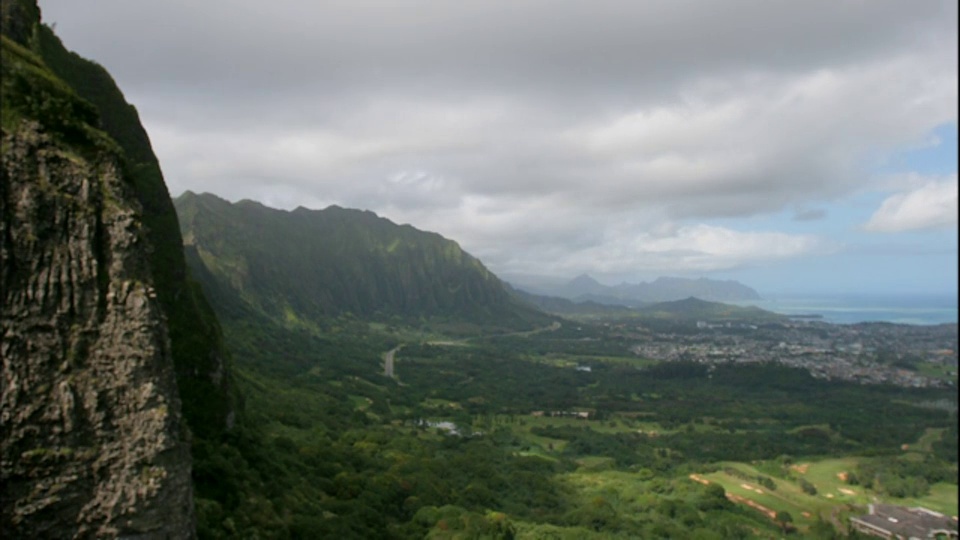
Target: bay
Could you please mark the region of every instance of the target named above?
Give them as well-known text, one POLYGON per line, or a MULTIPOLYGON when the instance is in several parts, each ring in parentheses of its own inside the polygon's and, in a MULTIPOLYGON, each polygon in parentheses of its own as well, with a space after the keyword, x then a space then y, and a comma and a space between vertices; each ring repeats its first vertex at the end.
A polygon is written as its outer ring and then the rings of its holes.
POLYGON ((851 294, 829 295, 805 295, 795 294, 766 294, 762 300, 740 301, 735 304, 744 306, 753 305, 777 313, 794 316, 809 315, 819 315, 822 321, 838 324, 851 324, 865 322, 885 322, 901 324, 929 325, 947 323, 958 323, 958 295, 920 295, 898 294, 874 295, 851 294))

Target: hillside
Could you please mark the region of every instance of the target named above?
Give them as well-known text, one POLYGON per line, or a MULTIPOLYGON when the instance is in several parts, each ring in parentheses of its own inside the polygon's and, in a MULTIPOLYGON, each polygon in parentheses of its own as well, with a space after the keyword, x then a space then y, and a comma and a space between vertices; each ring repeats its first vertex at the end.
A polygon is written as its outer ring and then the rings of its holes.
POLYGON ((229 305, 231 293, 245 307, 282 321, 308 323, 345 314, 385 321, 397 318, 413 322, 425 317, 440 322, 461 322, 503 330, 528 329, 545 323, 548 317, 511 297, 500 280, 454 242, 434 233, 420 231, 409 225, 397 225, 368 211, 352 210, 333 206, 323 210, 297 209, 291 212, 272 209, 249 200, 232 204, 213 195, 187 192, 175 201, 191 263, 203 265, 194 272, 211 276, 205 287, 229 305))
POLYGON ((742 321, 754 321, 777 320, 785 319, 787 317, 753 306, 744 307, 715 302, 711 302, 692 297, 682 300, 659 303, 641 308, 637 310, 639 315, 649 317, 668 318, 682 320, 729 321, 735 320, 742 321))

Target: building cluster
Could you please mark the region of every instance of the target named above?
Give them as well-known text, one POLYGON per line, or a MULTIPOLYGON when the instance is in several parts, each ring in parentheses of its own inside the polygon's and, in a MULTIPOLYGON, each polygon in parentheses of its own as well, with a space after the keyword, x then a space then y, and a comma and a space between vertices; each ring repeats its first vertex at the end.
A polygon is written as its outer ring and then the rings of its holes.
POLYGON ((630 350, 640 357, 663 361, 689 361, 708 364, 727 363, 773 362, 805 369, 816 378, 853 381, 866 384, 891 384, 908 387, 956 387, 957 373, 957 325, 920 326, 871 323, 852 325, 836 325, 817 321, 805 320, 782 323, 734 324, 698 320, 695 332, 655 333, 639 331, 632 336, 637 340, 630 350))
POLYGON ((958 523, 956 517, 951 518, 939 513, 921 507, 909 508, 899 506, 879 504, 870 504, 868 514, 850 518, 851 528, 866 535, 888 539, 906 540, 937 539, 958 539, 958 523))

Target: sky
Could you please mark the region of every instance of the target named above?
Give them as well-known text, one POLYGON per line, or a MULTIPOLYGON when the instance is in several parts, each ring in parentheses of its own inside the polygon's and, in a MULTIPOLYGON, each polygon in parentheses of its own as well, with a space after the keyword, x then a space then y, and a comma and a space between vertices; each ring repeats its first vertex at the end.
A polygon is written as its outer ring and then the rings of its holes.
POLYGON ((958 26, 956 1, 823 0, 787 1, 594 0, 586 3, 543 0, 330 0, 80 1, 40 0, 43 18, 72 50, 105 66, 141 114, 173 197, 187 190, 210 192, 230 200, 252 199, 277 208, 342 206, 372 210, 382 216, 451 238, 506 280, 523 281, 534 275, 564 279, 587 273, 607 284, 674 276, 740 280, 764 293, 957 294, 958 196, 957 165, 958 26))

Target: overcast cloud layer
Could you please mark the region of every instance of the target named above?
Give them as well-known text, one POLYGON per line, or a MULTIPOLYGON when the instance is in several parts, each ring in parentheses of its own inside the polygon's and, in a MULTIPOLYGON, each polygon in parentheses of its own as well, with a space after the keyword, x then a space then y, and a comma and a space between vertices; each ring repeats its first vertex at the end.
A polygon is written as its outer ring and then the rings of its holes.
POLYGON ((883 191, 888 197, 858 229, 876 235, 956 226, 957 176, 925 178, 893 186, 877 172, 891 155, 930 144, 934 128, 957 121, 957 5, 949 1, 614 1, 572 2, 536 1, 182 1, 153 2, 41 0, 45 21, 54 22, 68 46, 106 65, 142 113, 172 192, 209 191, 233 200, 249 197, 277 207, 342 205, 363 208, 452 237, 498 272, 573 275, 583 272, 626 279, 657 274, 695 274, 843 251, 844 241, 801 228, 836 216, 832 206, 858 194, 883 191), (774 230, 755 218, 783 213, 796 225, 789 230, 774 230))

